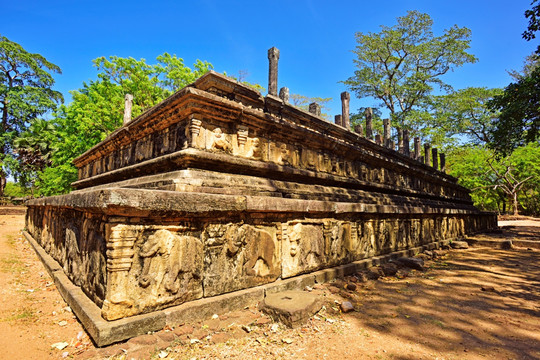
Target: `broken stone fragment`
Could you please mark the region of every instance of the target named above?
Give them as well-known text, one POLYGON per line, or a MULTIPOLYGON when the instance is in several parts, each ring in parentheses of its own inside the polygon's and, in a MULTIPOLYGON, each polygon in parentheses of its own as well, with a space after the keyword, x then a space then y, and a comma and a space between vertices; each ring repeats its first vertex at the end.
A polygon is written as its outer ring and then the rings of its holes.
POLYGON ((398 258, 394 261, 399 265, 413 269, 419 270, 420 271, 424 271, 424 260, 419 258, 403 257, 398 258))
POLYGON ((351 291, 355 291, 357 287, 354 283, 349 283, 346 285, 346 289, 351 291))
POLYGON ((398 266, 394 263, 385 263, 387 264, 382 264, 380 267, 385 276, 395 276, 398 270, 398 266))
POLYGON ((468 243, 465 241, 454 241, 451 243, 451 247, 455 249, 468 249, 469 247, 468 243))
POLYGON ((347 301, 342 301, 340 305, 341 310, 343 313, 347 313, 353 311, 354 309, 354 307, 351 302, 347 301))

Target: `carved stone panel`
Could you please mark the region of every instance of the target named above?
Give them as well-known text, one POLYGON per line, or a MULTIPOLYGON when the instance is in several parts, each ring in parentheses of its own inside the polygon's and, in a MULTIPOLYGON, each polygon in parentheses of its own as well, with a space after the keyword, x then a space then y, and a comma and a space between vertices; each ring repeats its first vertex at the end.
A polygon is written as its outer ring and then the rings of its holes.
POLYGON ((280 276, 281 266, 281 245, 278 238, 276 226, 255 226, 247 224, 208 224, 202 238, 205 243, 205 252, 204 265, 205 263, 204 288, 205 296, 211 296, 236 290, 255 286, 275 281, 280 276))
POLYGON ((105 319, 110 320, 147 312, 170 306, 176 305, 202 297, 203 246, 200 238, 182 229, 176 228, 160 228, 124 225, 110 226, 108 233, 107 250, 107 295, 102 308, 102 315, 105 319))
POLYGON ((282 251, 282 277, 286 278, 292 276, 302 273, 322 268, 326 262, 325 250, 327 249, 329 244, 325 242, 323 222, 289 222, 283 232, 284 236, 282 251))

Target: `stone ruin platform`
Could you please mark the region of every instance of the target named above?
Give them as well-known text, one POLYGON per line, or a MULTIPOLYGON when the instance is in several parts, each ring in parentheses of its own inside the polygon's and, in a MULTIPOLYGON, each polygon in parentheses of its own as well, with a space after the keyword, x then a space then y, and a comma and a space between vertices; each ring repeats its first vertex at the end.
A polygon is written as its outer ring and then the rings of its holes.
POLYGON ((277 97, 271 68, 270 83, 271 93, 263 97, 258 91, 212 71, 117 130, 100 143, 75 160, 79 173, 72 194, 29 200, 26 218, 27 236, 44 261, 62 293, 95 342, 100 346, 191 319, 261 300, 266 292, 298 288, 367 266, 384 258, 445 242, 496 227, 495 214, 479 212, 472 204, 468 190, 458 185, 455 179, 405 151, 382 145, 349 129, 348 120, 335 124, 322 119, 317 112, 306 112, 290 105, 285 96, 277 97))

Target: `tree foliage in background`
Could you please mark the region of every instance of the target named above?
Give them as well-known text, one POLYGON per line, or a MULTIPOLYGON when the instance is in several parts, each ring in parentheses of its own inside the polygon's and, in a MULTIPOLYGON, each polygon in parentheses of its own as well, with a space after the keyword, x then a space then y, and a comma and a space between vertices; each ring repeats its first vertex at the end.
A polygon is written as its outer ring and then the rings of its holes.
POLYGON ((471 87, 455 91, 446 95, 430 96, 423 110, 416 111, 408 117, 414 128, 418 129, 417 134, 425 139, 430 139, 432 145, 445 149, 451 147, 457 146, 464 142, 476 145, 486 145, 491 139, 491 135, 494 128, 494 123, 498 116, 497 112, 490 109, 487 105, 494 97, 501 94, 503 90, 478 87, 471 87))
POLYGON ((508 155, 516 148, 525 145, 530 142, 538 142, 540 139, 540 67, 536 67, 530 74, 522 76, 519 80, 510 84, 505 88, 503 93, 495 97, 489 104, 491 109, 500 113, 494 124, 490 146, 503 155, 508 155))
POLYGON ((7 175, 11 173, 15 178, 24 182, 28 180, 26 162, 30 148, 22 152, 17 150, 14 143, 21 133, 27 129, 31 123, 48 112, 55 109, 63 100, 62 94, 53 90, 54 80, 51 73, 61 73, 60 68, 46 59, 43 55, 28 52, 20 45, 0 35, 0 115, 1 119, 0 132, 0 196, 3 195, 7 175))
POLYGON ((448 163, 449 173, 458 178, 460 184, 472 190, 471 196, 476 206, 486 210, 506 212, 507 206, 512 208, 513 213, 517 215, 519 211, 526 214, 535 215, 540 214, 540 146, 536 143, 531 143, 524 146, 517 148, 510 154, 504 157, 497 157, 495 152, 487 147, 475 146, 466 146, 456 149, 448 155, 448 163))
POLYGON ((39 173, 38 185, 43 196, 69 192, 71 188, 70 184, 77 179, 77 172, 72 162, 74 158, 80 155, 104 139, 109 134, 122 125, 125 94, 133 94, 132 116, 136 117, 146 110, 154 106, 178 90, 191 83, 213 67, 210 63, 197 60, 192 69, 184 65, 182 58, 165 53, 157 57, 157 64, 147 64, 144 59, 122 58, 114 56, 109 58, 101 57, 93 61, 98 71, 98 79, 87 83, 83 83, 83 87, 76 91, 71 92, 73 100, 68 106, 61 106, 51 121, 55 130, 49 133, 49 143, 56 144, 50 155, 51 165, 39 173))
MULTIPOLYGON (((529 20, 528 29, 521 34, 523 38, 528 41, 532 40, 536 38, 536 32, 540 30, 540 4, 538 4, 538 0, 533 0, 531 4, 532 8, 525 11, 525 17, 529 20)), ((536 52, 537 55, 540 55, 540 46, 538 46, 536 52)))
POLYGON ((394 124, 412 131, 415 124, 408 121, 408 115, 423 104, 436 86, 444 90, 451 90, 450 86, 442 81, 441 76, 453 69, 467 63, 474 63, 477 59, 466 51, 470 48, 470 29, 455 26, 446 30, 442 36, 435 36, 432 31, 433 22, 429 15, 414 11, 409 11, 406 16, 397 18, 397 24, 391 27, 383 26, 380 33, 356 33, 357 46, 353 52, 357 55, 354 62, 357 69, 352 77, 343 82, 359 97, 372 97, 380 101, 389 111, 394 124))
POLYGON ((289 98, 290 104, 301 109, 305 111, 309 111, 309 105, 312 103, 317 103, 321 108, 321 116, 329 120, 330 120, 330 116, 328 113, 330 110, 327 105, 333 98, 310 97, 298 94, 290 94, 289 98))

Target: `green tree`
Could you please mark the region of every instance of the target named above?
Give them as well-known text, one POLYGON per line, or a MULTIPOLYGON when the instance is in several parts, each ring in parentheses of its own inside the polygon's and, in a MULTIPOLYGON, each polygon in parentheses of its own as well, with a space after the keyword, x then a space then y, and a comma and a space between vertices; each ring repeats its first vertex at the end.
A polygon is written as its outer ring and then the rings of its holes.
POLYGON ((183 59, 166 53, 157 57, 157 64, 147 64, 144 59, 138 60, 131 58, 112 57, 108 58, 102 57, 94 60, 94 65, 99 71, 97 80, 86 83, 79 90, 71 92, 73 100, 68 106, 61 106, 51 121, 55 129, 49 135, 49 141, 57 143, 50 156, 51 165, 39 173, 38 185, 42 194, 49 195, 69 192, 71 188, 70 184, 77 179, 77 171, 72 163, 73 159, 103 140, 109 134, 123 124, 124 94, 133 94, 132 116, 136 117, 145 110, 157 104, 181 88, 191 83, 213 67, 210 63, 197 60, 192 69, 184 65, 183 59))
POLYGON ((460 184, 471 190, 471 196, 475 205, 481 209, 489 211, 496 211, 500 213, 505 211, 506 198, 501 190, 494 187, 496 183, 496 178, 488 165, 488 161, 492 161, 495 157, 493 151, 485 147, 479 146, 465 146, 452 149, 447 155, 447 168, 449 174, 458 178, 460 184))
POLYGON ((490 146, 498 152, 504 155, 508 155, 517 147, 524 146, 530 142, 538 142, 540 139, 540 67, 536 67, 529 75, 525 75, 515 82, 508 85, 504 90, 502 94, 496 96, 487 105, 494 111, 500 112, 498 118, 494 120, 492 135, 490 146))
POLYGON ((301 109, 305 111, 309 111, 309 104, 314 103, 318 103, 321 107, 321 116, 327 119, 331 118, 330 117, 327 112, 331 110, 327 105, 333 98, 310 97, 299 94, 290 94, 289 98, 290 104, 301 109))
MULTIPOLYGON (((529 20, 528 29, 521 34, 523 38, 528 41, 532 40, 536 38, 536 32, 540 30, 540 4, 538 4, 538 0, 533 0, 531 5, 535 5, 532 8, 525 11, 525 17, 529 20)), ((536 54, 540 55, 540 46, 537 46, 536 54)))
POLYGON ((397 18, 397 24, 391 27, 383 26, 379 33, 356 33, 357 46, 353 51, 357 57, 354 61, 356 68, 354 75, 344 82, 359 98, 372 97, 381 102, 389 111, 394 124, 414 131, 406 116, 422 105, 435 86, 448 91, 452 88, 441 80, 441 76, 463 64, 476 62, 476 58, 467 52, 470 46, 470 29, 454 26, 444 31, 443 35, 435 37, 432 31, 433 22, 429 15, 414 11, 409 11, 406 16, 397 18))
POLYGON ((460 184, 472 190, 472 198, 476 205, 487 210, 497 210, 501 212, 505 210, 505 206, 500 206, 508 201, 516 216, 521 209, 528 213, 537 214, 539 210, 540 198, 539 188, 540 180, 540 146, 536 143, 531 143, 524 146, 517 148, 509 155, 505 157, 497 157, 493 150, 486 147, 462 147, 449 154, 448 161, 448 167, 451 175, 458 177, 460 184))
POLYGON ((487 106, 488 102, 502 93, 502 89, 490 89, 482 87, 471 87, 452 92, 450 94, 430 97, 427 108, 429 115, 417 122, 415 116, 411 116, 411 121, 416 121, 419 129, 423 136, 431 138, 433 143, 443 147, 451 145, 455 145, 459 142, 456 136, 461 136, 461 141, 465 140, 470 143, 478 145, 486 145, 491 140, 491 134, 494 129, 493 125, 499 114, 491 109, 487 106))
POLYGON ((6 177, 10 172, 16 179, 25 175, 19 171, 21 168, 13 144, 21 132, 28 128, 31 122, 50 111, 55 109, 63 100, 62 94, 52 89, 54 79, 51 73, 61 73, 60 68, 39 54, 28 52, 20 45, 0 35, 0 115, 1 119, 0 136, 0 196, 2 196, 6 181, 6 177))

